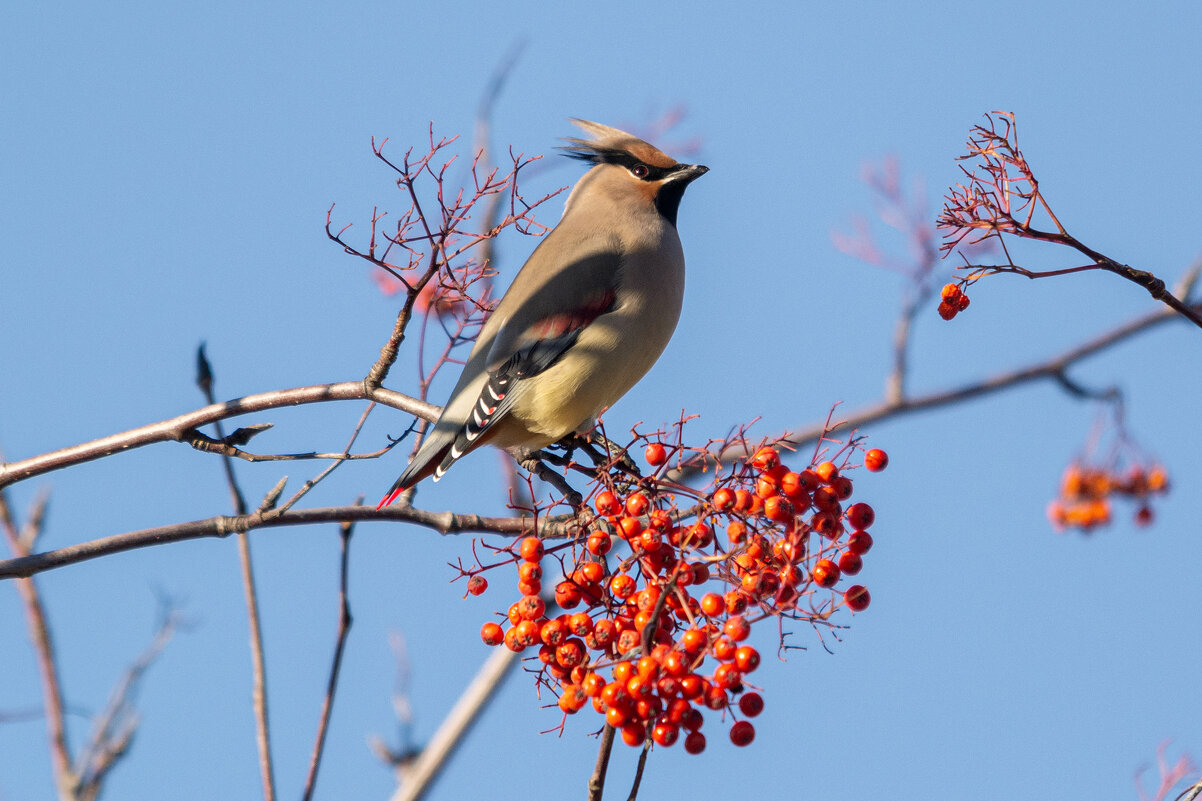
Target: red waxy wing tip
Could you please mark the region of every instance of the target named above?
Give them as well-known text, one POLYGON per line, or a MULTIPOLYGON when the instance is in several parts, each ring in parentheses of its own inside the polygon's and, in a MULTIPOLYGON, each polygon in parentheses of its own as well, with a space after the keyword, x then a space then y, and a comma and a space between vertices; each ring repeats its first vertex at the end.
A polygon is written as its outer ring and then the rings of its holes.
POLYGON ((376 508, 378 510, 391 504, 404 490, 398 487, 390 491, 379 503, 376 508))

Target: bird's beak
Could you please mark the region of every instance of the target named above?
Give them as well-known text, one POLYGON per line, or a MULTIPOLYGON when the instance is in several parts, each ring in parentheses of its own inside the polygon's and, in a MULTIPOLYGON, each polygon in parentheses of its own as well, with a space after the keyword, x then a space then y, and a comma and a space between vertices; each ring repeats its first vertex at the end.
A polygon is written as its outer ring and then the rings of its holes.
POLYGON ((679 182, 686 185, 700 177, 709 171, 709 167, 702 165, 682 165, 673 171, 669 180, 672 182, 679 182))

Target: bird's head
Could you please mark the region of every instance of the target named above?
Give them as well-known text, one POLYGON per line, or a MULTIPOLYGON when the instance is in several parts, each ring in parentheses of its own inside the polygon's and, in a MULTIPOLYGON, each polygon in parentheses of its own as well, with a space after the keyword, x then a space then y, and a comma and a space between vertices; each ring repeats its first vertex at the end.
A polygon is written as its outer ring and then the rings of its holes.
POLYGON ((569 138, 564 150, 566 155, 595 165, 573 190, 568 200, 568 207, 579 192, 602 193, 615 198, 653 206, 668 222, 675 226, 679 205, 688 184, 708 171, 706 166, 679 163, 647 142, 621 130, 586 120, 572 119, 574 123, 590 135, 591 139, 569 138))

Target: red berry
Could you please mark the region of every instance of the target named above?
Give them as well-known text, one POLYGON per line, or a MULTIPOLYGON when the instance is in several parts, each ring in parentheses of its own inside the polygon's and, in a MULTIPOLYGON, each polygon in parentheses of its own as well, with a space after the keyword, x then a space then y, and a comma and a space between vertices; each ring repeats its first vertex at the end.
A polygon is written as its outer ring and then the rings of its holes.
POLYGON ((675 724, 667 722, 662 722, 655 725, 652 732, 652 739, 658 745, 665 747, 669 747, 677 741, 679 734, 679 726, 675 724))
POLYGON ((699 731, 693 731, 685 738, 684 748, 687 753, 695 755, 704 752, 706 745, 706 738, 704 734, 699 731))
POLYGON ((863 554, 869 551, 873 544, 873 538, 868 532, 862 531, 854 531, 847 540, 847 550, 852 553, 863 554))
POLYGON ((759 715, 765 706, 762 698, 758 693, 752 692, 748 692, 743 694, 739 701, 739 707, 741 712, 748 717, 754 717, 759 715))
POLYGON ((847 606, 853 611, 861 611, 865 609, 869 606, 871 598, 868 590, 861 585, 853 585, 844 592, 844 600, 847 606))
POLYGON ((485 592, 488 586, 487 580, 484 576, 476 574, 470 577, 467 584, 467 591, 472 595, 477 596, 485 592))
POLYGON ((644 454, 645 458, 649 465, 657 467, 665 463, 668 457, 666 450, 662 444, 658 443, 652 443, 647 446, 644 454))
POLYGON ((859 554, 849 551, 844 553, 839 557, 838 566, 842 573, 848 575, 856 575, 862 570, 862 560, 859 554))
POLYGON ((871 472, 878 472, 882 471, 888 466, 889 458, 886 452, 880 449, 871 449, 865 455, 865 468, 871 472))
POLYGON ((749 745, 754 740, 755 736, 754 726, 748 721, 737 721, 732 727, 730 731, 730 737, 731 741, 735 746, 742 747, 749 745))
POLYGON ((875 519, 875 513, 872 507, 866 503, 856 503, 847 509, 846 516, 848 521, 854 529, 861 530, 869 528, 873 523, 875 519))

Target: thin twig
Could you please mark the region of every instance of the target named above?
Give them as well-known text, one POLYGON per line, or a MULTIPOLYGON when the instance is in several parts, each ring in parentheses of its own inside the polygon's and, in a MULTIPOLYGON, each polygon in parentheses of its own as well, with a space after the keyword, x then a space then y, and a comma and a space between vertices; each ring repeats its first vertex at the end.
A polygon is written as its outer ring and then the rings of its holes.
POLYGON ((603 794, 608 765, 614 741, 616 730, 610 724, 606 722, 601 733, 598 754, 594 769, 588 781, 588 801, 601 801, 603 794))
POLYGON ((635 774, 627 801, 636 801, 639 789, 645 768, 647 757, 651 749, 652 740, 647 739, 642 747, 638 761, 635 774))
MULTIPOLYGON (((17 581, 17 588, 25 613, 27 626, 36 656, 42 687, 43 701, 52 765, 58 796, 63 801, 74 801, 79 781, 72 768, 72 760, 68 741, 62 691, 50 626, 36 585, 32 577, 17 581)), ((10 509, 6 493, 0 488, 0 526, 16 559, 29 558, 26 541, 36 540, 36 535, 23 539, 10 509)))
MULTIPOLYGON (((261 623, 248 533, 241 530, 238 534, 238 548, 248 619, 252 661, 253 684, 252 699, 256 725, 256 736, 265 801, 275 801, 274 771, 270 743, 270 731, 267 706, 266 672, 261 623)), ((231 455, 222 454, 222 463, 236 514, 241 517, 247 514, 245 498, 237 482, 231 455)), ((202 343, 197 352, 198 373, 197 383, 210 406, 215 405, 213 389, 213 374, 202 343)), ((219 440, 225 440, 221 419, 213 420, 219 440)))
MULTIPOLYGON (((303 801, 310 801, 315 788, 317 775, 323 752, 340 671, 345 644, 353 621, 349 607, 348 582, 349 545, 354 525, 348 521, 340 524, 339 599, 339 615, 333 659, 325 696, 323 702, 319 724, 303 795, 303 801)), ((358 498, 358 503, 362 503, 362 498, 358 498)))

